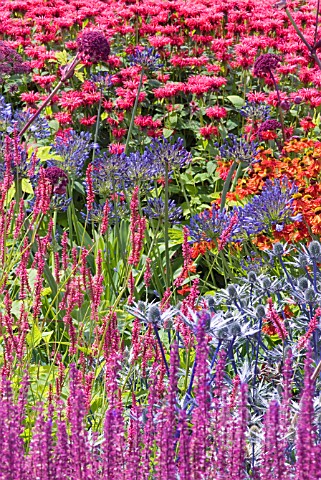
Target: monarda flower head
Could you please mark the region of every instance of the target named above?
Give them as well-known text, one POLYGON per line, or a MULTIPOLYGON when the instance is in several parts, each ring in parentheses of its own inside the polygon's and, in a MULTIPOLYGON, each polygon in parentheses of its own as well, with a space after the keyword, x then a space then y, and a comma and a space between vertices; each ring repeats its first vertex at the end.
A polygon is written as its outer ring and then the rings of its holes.
POLYGON ((92 30, 86 30, 77 38, 78 54, 80 59, 96 64, 102 61, 107 61, 110 53, 110 47, 109 43, 105 37, 100 31, 92 30))
POLYGON ((272 54, 261 54, 257 59, 254 65, 254 76, 260 77, 266 74, 270 74, 271 70, 275 70, 281 61, 280 57, 278 55, 272 54))

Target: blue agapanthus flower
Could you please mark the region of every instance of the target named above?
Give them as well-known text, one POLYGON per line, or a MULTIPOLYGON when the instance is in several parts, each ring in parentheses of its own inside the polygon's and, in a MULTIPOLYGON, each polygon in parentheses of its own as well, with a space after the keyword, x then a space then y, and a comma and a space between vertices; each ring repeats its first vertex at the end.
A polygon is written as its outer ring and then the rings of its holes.
POLYGON ((275 179, 274 182, 267 180, 260 195, 255 195, 249 203, 239 210, 239 219, 242 230, 249 235, 254 234, 258 234, 262 232, 269 232, 274 226, 277 231, 282 231, 286 223, 301 220, 301 214, 295 216, 292 204, 294 199, 293 195, 297 192, 298 188, 285 177, 281 179, 275 179))
MULTIPOLYGON (((147 218, 164 219, 165 215, 165 201, 161 198, 149 198, 147 201, 147 206, 143 210, 147 218)), ((182 208, 177 206, 174 200, 168 200, 168 218, 171 223, 179 223, 182 215, 182 208)))
POLYGON ((166 138, 162 137, 162 138, 153 140, 146 151, 149 156, 151 161, 159 166, 160 171, 164 172, 165 163, 167 164, 169 169, 178 168, 182 167, 191 161, 191 154, 184 147, 182 138, 178 138, 176 142, 173 144, 166 138))
POLYGON ((48 162, 48 166, 56 166, 64 170, 68 174, 69 178, 74 179, 82 174, 84 165, 88 158, 93 145, 91 141, 91 134, 88 132, 82 132, 79 134, 72 130, 65 135, 56 137, 55 142, 52 146, 52 152, 60 156, 63 160, 51 160, 48 162))
POLYGON ((2 127, 1 123, 2 125, 3 123, 6 127, 9 124, 12 119, 12 108, 11 104, 6 103, 5 98, 2 96, 0 96, 0 127, 2 127))
POLYGON ((129 60, 132 65, 140 65, 143 69, 152 71, 160 69, 163 65, 159 62, 160 56, 159 54, 155 53, 152 47, 148 48, 146 47, 142 49, 136 47, 134 54, 129 56, 129 60))
POLYGON ((258 143, 252 141, 248 142, 244 139, 233 134, 229 134, 227 138, 225 138, 223 144, 219 148, 220 156, 224 159, 230 160, 232 159, 237 162, 241 162, 246 163, 250 165, 256 161, 255 157, 258 155, 257 146, 258 148, 258 143))
POLYGON ((242 116, 249 119, 254 120, 258 120, 265 121, 269 119, 271 115, 271 107, 268 105, 263 103, 259 103, 246 101, 245 105, 239 111, 242 116))
POLYGON ((159 177, 161 173, 160 164, 158 157, 151 157, 150 152, 146 149, 143 153, 137 152, 133 152, 128 155, 123 157, 119 164, 119 176, 124 182, 126 186, 142 185, 145 183, 147 186, 153 180, 159 177))
POLYGON ((124 162, 125 156, 124 154, 118 155, 113 155, 107 152, 103 152, 95 157, 93 164, 93 171, 92 175, 94 192, 100 196, 105 197, 109 195, 113 192, 116 192, 122 188, 121 181, 120 171, 120 167, 124 162))
MULTIPOLYGON (((38 116, 31 125, 28 130, 32 136, 38 140, 48 138, 51 134, 49 125, 47 120, 42 116, 38 116)), ((29 111, 25 111, 17 110, 14 114, 9 126, 7 128, 7 133, 11 134, 14 130, 21 131, 25 124, 29 121, 33 114, 29 111)))
MULTIPOLYGON (((235 212, 234 211, 228 212, 225 209, 221 212, 219 208, 214 204, 212 207, 192 217, 188 226, 189 234, 192 242, 211 241, 219 239, 224 231, 231 225, 231 219, 235 212)), ((238 223, 232 226, 229 237, 230 241, 234 235, 239 229, 238 223)))

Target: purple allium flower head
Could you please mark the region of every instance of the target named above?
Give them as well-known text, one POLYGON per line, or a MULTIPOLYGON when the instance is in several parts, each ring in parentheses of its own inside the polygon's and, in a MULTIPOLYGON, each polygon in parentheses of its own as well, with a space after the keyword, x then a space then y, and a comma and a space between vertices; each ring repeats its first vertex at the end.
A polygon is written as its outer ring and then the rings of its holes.
POLYGON ((281 123, 274 119, 268 119, 261 124, 257 132, 257 136, 258 135, 260 139, 261 137, 262 132, 269 131, 274 131, 281 128, 281 123))
POLYGON ((49 181, 52 186, 53 190, 53 193, 58 194, 63 194, 66 192, 66 188, 68 184, 68 177, 67 175, 61 168, 53 166, 54 167, 48 167, 45 171, 45 176, 49 181))
POLYGON ((85 30, 77 39, 78 52, 79 56, 82 60, 89 61, 94 64, 98 63, 102 61, 107 61, 110 53, 110 47, 109 43, 105 37, 102 32, 94 30, 85 30))
POLYGON ((27 63, 23 61, 22 57, 12 48, 4 42, 0 40, 0 82, 2 81, 1 78, 2 76, 7 75, 26 73, 30 72, 30 67, 27 63))
POLYGON ((258 57, 254 65, 254 72, 253 70, 254 76, 255 76, 259 77, 265 74, 269 74, 272 70, 275 70, 281 61, 281 59, 278 55, 269 53, 267 54, 263 54, 258 57))

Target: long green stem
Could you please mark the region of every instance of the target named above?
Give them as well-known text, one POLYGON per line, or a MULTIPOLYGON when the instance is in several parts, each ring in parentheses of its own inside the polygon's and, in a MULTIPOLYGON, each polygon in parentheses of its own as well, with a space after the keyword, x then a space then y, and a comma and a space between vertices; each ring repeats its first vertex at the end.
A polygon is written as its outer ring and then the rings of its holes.
POLYGON ((231 166, 226 179, 224 183, 221 199, 220 212, 222 212, 225 206, 226 201, 226 197, 229 190, 233 174, 238 164, 235 160, 231 166))
POLYGON ((169 213, 168 209, 169 193, 169 177, 168 164, 165 160, 165 197, 164 220, 164 233, 165 247, 166 269, 166 286, 168 289, 170 285, 171 271, 169 251, 169 236, 168 232, 169 222, 169 213))
POLYGON ((232 183, 231 191, 234 191, 235 188, 237 183, 238 179, 239 178, 242 171, 243 166, 242 163, 243 162, 240 162, 237 169, 235 176, 232 183))
POLYGON ((102 96, 103 98, 102 91, 102 86, 100 90, 100 95, 98 108, 96 124, 95 128, 94 143, 92 157, 92 161, 93 163, 95 159, 96 147, 98 141, 98 137, 100 124, 100 120, 102 103, 102 96))
POLYGON ((139 96, 142 86, 143 82, 144 69, 141 70, 141 71, 138 88, 136 96, 134 105, 133 107, 131 119, 128 131, 127 136, 125 147, 125 154, 129 153, 128 152, 128 148, 131 137, 132 132, 137 108, 138 104, 139 96))

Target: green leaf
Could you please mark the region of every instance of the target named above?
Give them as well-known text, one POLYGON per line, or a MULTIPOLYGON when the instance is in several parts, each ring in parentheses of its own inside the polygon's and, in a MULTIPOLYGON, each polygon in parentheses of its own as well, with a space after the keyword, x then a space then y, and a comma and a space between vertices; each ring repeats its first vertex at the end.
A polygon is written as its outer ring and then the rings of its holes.
POLYGON ((23 300, 16 300, 12 302, 11 313, 14 315, 18 318, 20 317, 20 312, 22 301, 23 300))
POLYGON ((33 324, 31 331, 27 334, 26 339, 27 342, 30 347, 34 347, 38 346, 41 341, 42 337, 42 334, 36 324, 33 324))
POLYGON ((48 344, 50 340, 51 334, 52 336, 53 331, 49 331, 47 332, 43 332, 42 334, 42 338, 44 341, 44 342, 48 344))
POLYGON ((176 126, 178 118, 177 114, 174 112, 172 112, 169 116, 169 121, 171 125, 172 126, 176 126))
POLYGON ((174 130, 165 128, 163 130, 163 134, 164 138, 169 138, 174 132, 174 130))
POLYGON ((229 130, 229 131, 234 129, 239 126, 234 122, 230 120, 228 120, 226 124, 227 130, 229 130))
POLYGON ((21 184, 22 191, 29 194, 34 194, 32 186, 29 180, 30 179, 23 178, 21 184))
POLYGON ((41 296, 46 296, 51 294, 52 292, 50 287, 47 287, 43 288, 41 292, 41 296))
POLYGON ((75 70, 74 75, 80 82, 84 82, 84 73, 79 71, 75 70))
POLYGON ((62 66, 67 64, 68 62, 68 57, 67 52, 68 51, 64 50, 60 52, 56 51, 55 54, 55 56, 59 64, 62 65, 62 66))
POLYGON ((216 168, 216 166, 214 162, 208 162, 207 165, 207 170, 208 174, 212 175, 214 172, 216 168))
POLYGON ((13 184, 9 189, 6 195, 5 202, 5 206, 8 206, 11 202, 14 197, 15 193, 15 187, 13 184))
POLYGON ((234 107, 241 108, 245 103, 244 99, 242 97, 235 95, 231 95, 226 97, 233 105, 234 107))
POLYGON ((59 129, 60 125, 58 121, 55 119, 53 119, 48 122, 48 123, 50 127, 53 131, 55 134, 59 129))
POLYGON ((55 160, 61 161, 63 160, 62 157, 56 154, 52 153, 50 153, 51 147, 52 146, 42 146, 44 147, 39 147, 37 150, 37 156, 40 161, 55 160))
POLYGON ((183 242, 184 237, 183 232, 184 231, 172 228, 169 228, 168 233, 169 233, 169 237, 171 241, 172 244, 182 244, 183 242))

